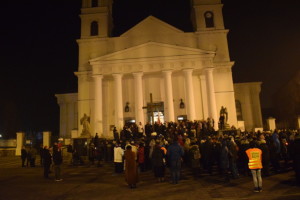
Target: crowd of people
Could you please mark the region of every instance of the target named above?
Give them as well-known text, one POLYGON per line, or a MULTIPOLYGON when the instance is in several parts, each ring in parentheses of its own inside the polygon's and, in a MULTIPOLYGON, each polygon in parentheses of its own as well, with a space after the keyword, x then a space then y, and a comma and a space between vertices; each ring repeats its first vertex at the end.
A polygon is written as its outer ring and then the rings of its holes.
POLYGON ((256 193, 261 191, 261 176, 268 176, 273 173, 281 173, 290 168, 293 163, 298 182, 300 182, 300 152, 299 148, 300 136, 297 131, 251 132, 240 132, 234 128, 221 132, 213 130, 213 120, 202 121, 171 123, 156 123, 152 125, 148 123, 143 127, 141 123, 137 124, 127 124, 119 134, 114 128, 114 141, 103 140, 97 141, 97 146, 93 144, 92 149, 95 147, 103 157, 102 160, 110 161, 114 160, 116 173, 122 173, 124 169, 128 185, 133 189, 138 181, 138 172, 143 172, 149 170, 153 170, 155 176, 159 182, 164 181, 166 168, 170 168, 171 182, 176 185, 180 179, 180 169, 182 165, 191 169, 195 178, 199 178, 203 174, 219 174, 227 181, 238 178, 242 175, 247 176, 252 174, 258 179, 253 179, 256 193), (127 166, 132 160, 126 162, 126 152, 131 152, 135 155, 134 164, 127 166), (252 170, 254 164, 250 162, 256 159, 259 160, 258 169, 252 170), (136 177, 133 182, 129 177, 136 177), (261 153, 257 153, 256 149, 260 149, 261 153), (250 157, 256 154, 258 158, 250 157), (250 151, 247 152, 248 149, 255 149, 250 151), (129 167, 129 171, 125 170, 129 167))
MULTIPOLYGON (((49 148, 48 146, 40 147, 39 150, 40 160, 40 164, 44 169, 44 178, 49 178, 49 173, 51 173, 50 167, 53 166, 55 177, 55 181, 62 181, 61 174, 61 166, 63 162, 62 150, 62 146, 58 143, 54 143, 53 147, 49 148)), ((34 167, 36 166, 35 161, 38 154, 36 148, 35 148, 31 146, 27 147, 27 149, 24 145, 21 150, 21 153, 22 167, 34 167), (26 161, 26 166, 25 164, 26 161)))
MULTIPOLYGON (((195 179, 200 178, 205 174, 210 175, 217 174, 224 178, 224 182, 239 178, 241 176, 249 176, 252 174, 255 192, 262 192, 262 177, 277 173, 280 173, 293 167, 296 173, 296 179, 300 184, 300 134, 296 131, 287 131, 245 132, 241 132, 233 128, 229 130, 219 131, 214 130, 213 120, 206 121, 202 121, 170 123, 156 123, 152 125, 148 123, 143 127, 141 123, 137 124, 126 124, 120 134, 115 128, 113 133, 114 139, 110 140, 99 138, 97 134, 91 140, 87 149, 87 156, 89 165, 94 165, 101 167, 101 162, 114 162, 115 168, 115 172, 120 174, 124 173, 126 182, 130 188, 136 188, 139 178, 139 174, 147 171, 152 170, 157 182, 164 182, 166 179, 166 171, 170 173, 170 182, 173 184, 179 184, 181 173, 181 167, 190 168, 195 179)), ((54 161, 55 171, 57 173, 56 180, 61 180, 60 175, 60 166, 62 162, 60 147, 54 145, 52 149, 45 147, 42 152, 45 179, 48 177, 50 164, 54 161)), ((82 164, 84 163, 79 152, 74 148, 71 147, 69 152, 73 154, 72 161, 73 164, 82 164)), ((22 156, 22 167, 25 162, 22 156)))

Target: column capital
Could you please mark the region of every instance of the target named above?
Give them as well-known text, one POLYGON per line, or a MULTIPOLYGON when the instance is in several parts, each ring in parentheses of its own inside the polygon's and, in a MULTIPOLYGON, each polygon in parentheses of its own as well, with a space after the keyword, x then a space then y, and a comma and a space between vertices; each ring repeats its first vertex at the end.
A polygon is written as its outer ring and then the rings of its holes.
POLYGON ((166 75, 171 75, 173 71, 174 70, 163 70, 162 73, 166 75))
POLYGON ((132 74, 134 77, 143 76, 143 72, 133 72, 132 74))
POLYGON ((194 68, 184 68, 186 69, 182 69, 182 71, 187 72, 193 72, 194 68))
POLYGON ((95 79, 102 79, 103 77, 103 75, 101 74, 95 74, 91 76, 95 79))
POLYGON ((185 73, 183 74, 192 74, 194 69, 190 68, 188 68, 181 70, 185 73))
POLYGON ((122 78, 123 74, 117 73, 115 73, 111 75, 116 79, 119 78, 122 78))
POLYGON ((208 67, 203 69, 207 72, 213 72, 214 68, 215 67, 208 67))

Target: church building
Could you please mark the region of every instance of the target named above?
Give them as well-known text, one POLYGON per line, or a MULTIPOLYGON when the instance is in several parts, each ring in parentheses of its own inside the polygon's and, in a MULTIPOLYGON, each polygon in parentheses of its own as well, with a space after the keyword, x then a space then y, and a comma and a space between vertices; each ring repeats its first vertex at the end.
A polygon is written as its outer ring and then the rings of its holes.
POLYGON ((191 17, 194 27, 194 32, 185 32, 153 16, 148 16, 126 32, 117 37, 111 37, 113 24, 112 15, 112 0, 83 0, 81 12, 81 37, 77 41, 79 48, 79 58, 78 71, 74 73, 78 78, 78 93, 56 95, 60 109, 60 136, 67 138, 79 136, 85 129, 82 122, 84 118, 88 119, 92 137, 97 133, 100 137, 113 138, 111 129, 115 126, 120 131, 126 122, 145 123, 159 120, 165 122, 184 120, 199 120, 214 119, 214 126, 217 131, 221 107, 228 109, 228 125, 247 130, 263 127, 259 98, 261 83, 245 83, 233 84, 232 69, 234 62, 230 60, 227 38, 228 31, 224 26, 221 0, 191 0, 191 17))

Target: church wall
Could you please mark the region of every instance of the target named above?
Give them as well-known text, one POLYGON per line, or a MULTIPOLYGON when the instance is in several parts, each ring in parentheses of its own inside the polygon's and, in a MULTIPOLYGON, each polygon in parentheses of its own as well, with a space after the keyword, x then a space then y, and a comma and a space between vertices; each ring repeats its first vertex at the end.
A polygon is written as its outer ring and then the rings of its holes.
POLYGON ((70 138, 71 136, 71 130, 79 128, 78 127, 77 118, 78 114, 77 93, 70 93, 68 94, 57 94, 55 95, 60 108, 60 129, 59 136, 65 138, 70 138))
POLYGON ((240 83, 234 84, 235 95, 235 99, 239 101, 241 103, 242 115, 243 119, 245 122, 245 129, 249 131, 251 131, 255 128, 262 128, 263 126, 262 119, 260 102, 259 97, 260 92, 261 84, 260 82, 255 82, 251 83, 240 83))
MULTIPOLYGON (((236 112, 235 102, 233 84, 231 69, 229 68, 219 68, 214 71, 215 92, 216 96, 217 111, 219 112, 222 106, 226 107, 228 112, 228 123, 231 127, 233 124, 236 128, 237 127, 237 123, 236 112)), ((219 118, 219 114, 218 112, 218 116, 219 118)))
MULTIPOLYGON (((219 113, 221 109, 222 105, 223 106, 227 108, 228 115, 228 119, 227 123, 231 126, 233 125, 233 126, 237 127, 237 123, 236 110, 235 103, 234 92, 224 92, 220 93, 216 93, 216 103, 218 115, 218 117, 220 116, 219 113)), ((215 122, 218 122, 219 119, 216 119, 215 122)))
POLYGON ((199 41, 198 48, 212 51, 216 51, 216 55, 214 59, 214 62, 219 62, 230 61, 228 46, 227 39, 227 31, 221 31, 221 32, 214 33, 216 32, 208 32, 202 33, 198 35, 199 39, 198 38, 199 41))
POLYGON ((83 42, 79 42, 79 71, 82 71, 91 70, 91 66, 89 65, 89 61, 90 59, 95 58, 99 56, 104 55, 107 53, 107 47, 106 49, 107 43, 105 40, 94 39, 96 40, 92 40, 83 42))
POLYGON ((145 89, 144 91, 145 95, 146 103, 150 102, 150 93, 152 93, 153 102, 158 102, 162 100, 161 89, 161 78, 160 74, 156 74, 158 75, 151 75, 153 76, 148 75, 144 75, 143 77, 145 85, 145 89))

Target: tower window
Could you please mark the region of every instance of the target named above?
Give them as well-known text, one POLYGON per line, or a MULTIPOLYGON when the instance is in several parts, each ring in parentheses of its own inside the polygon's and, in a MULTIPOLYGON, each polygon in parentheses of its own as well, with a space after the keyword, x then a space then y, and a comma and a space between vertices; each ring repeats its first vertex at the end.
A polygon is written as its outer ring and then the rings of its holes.
POLYGON ((91 7, 98 7, 98 0, 92 0, 92 4, 91 7))
POLYGON ((90 34, 91 36, 95 36, 98 35, 98 22, 94 21, 91 23, 91 27, 90 34))
POLYGON ((213 12, 209 11, 208 11, 204 13, 206 28, 210 28, 214 27, 214 17, 213 12))

